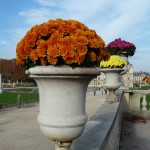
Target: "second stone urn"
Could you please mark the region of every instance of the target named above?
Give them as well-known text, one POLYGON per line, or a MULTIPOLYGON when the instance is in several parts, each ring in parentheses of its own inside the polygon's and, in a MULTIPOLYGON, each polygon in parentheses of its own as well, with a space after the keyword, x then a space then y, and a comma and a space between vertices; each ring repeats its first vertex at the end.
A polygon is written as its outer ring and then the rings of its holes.
POLYGON ((105 88, 109 90, 109 93, 107 97, 106 98, 106 102, 113 103, 118 101, 118 98, 116 94, 115 93, 116 90, 121 86, 122 82, 120 80, 120 73, 124 70, 121 68, 103 68, 105 69, 101 69, 99 70, 105 74, 105 78, 106 80, 104 84, 105 88))

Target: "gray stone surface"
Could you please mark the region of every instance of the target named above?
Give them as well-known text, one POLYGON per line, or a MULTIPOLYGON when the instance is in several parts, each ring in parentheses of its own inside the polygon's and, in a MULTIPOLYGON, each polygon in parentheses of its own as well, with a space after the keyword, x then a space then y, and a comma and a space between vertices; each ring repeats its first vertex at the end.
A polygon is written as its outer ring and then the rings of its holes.
POLYGON ((80 150, 78 149, 85 150, 100 150, 104 149, 111 150, 110 148, 110 146, 113 150, 115 146, 116 147, 114 144, 116 141, 116 140, 118 141, 117 137, 118 136, 113 134, 113 138, 110 137, 112 130, 116 129, 115 132, 120 129, 118 127, 114 127, 115 122, 113 123, 114 119, 115 121, 116 114, 118 107, 118 105, 119 103, 110 104, 106 103, 102 105, 91 119, 87 122, 86 127, 82 135, 76 140, 74 142, 71 148, 71 150, 80 150), (109 143, 109 145, 107 146, 105 145, 109 143), (111 141, 108 140, 111 139, 111 141))
MULTIPOLYGON (((11 108, 7 110, 0 111, 0 150, 54 150, 54 146, 52 141, 51 141, 42 134, 39 128, 39 126, 37 122, 37 116, 39 109, 37 104, 36 106, 32 107, 28 107, 19 109, 15 108, 11 108)), ((89 117, 91 117, 104 102, 106 95, 102 96, 99 91, 98 91, 94 97, 93 92, 87 92, 87 96, 86 111, 89 117)), ((94 122, 90 122, 87 124, 94 124, 99 122, 92 121, 94 122)))

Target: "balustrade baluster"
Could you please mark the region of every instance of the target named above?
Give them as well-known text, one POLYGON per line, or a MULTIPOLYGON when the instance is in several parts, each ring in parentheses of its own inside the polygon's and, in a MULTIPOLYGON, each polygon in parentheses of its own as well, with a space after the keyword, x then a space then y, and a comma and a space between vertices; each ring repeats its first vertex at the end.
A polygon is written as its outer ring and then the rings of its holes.
POLYGON ((143 103, 143 108, 142 109, 143 111, 147 111, 147 106, 146 95, 143 95, 143 101, 142 105, 143 103))

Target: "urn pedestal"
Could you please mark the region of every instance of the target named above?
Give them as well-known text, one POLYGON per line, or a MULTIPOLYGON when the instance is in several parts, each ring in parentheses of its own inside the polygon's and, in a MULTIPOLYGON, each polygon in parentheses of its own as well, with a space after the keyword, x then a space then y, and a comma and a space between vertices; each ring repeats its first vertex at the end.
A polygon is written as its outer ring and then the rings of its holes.
POLYGON ((56 67, 58 66, 37 66, 28 70, 28 74, 36 81, 39 89, 40 103, 40 111, 38 117, 38 122, 40 126, 41 131, 50 139, 54 141, 55 145, 55 149, 60 150, 68 150, 70 146, 72 141, 77 138, 81 135, 84 129, 85 124, 87 120, 87 116, 85 112, 85 107, 86 93, 89 82, 98 75, 100 74, 99 68, 72 68, 68 66, 56 67))

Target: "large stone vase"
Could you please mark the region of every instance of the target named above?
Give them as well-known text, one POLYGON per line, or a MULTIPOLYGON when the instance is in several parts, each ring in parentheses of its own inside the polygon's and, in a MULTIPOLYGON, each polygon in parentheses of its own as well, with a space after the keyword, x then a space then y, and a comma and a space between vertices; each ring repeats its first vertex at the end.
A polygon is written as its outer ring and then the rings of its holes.
POLYGON ((35 68, 30 68, 27 72, 37 83, 39 89, 40 103, 40 109, 38 117, 38 121, 41 130, 47 137, 55 142, 55 149, 60 150, 68 150, 70 146, 72 141, 80 136, 84 130, 85 124, 87 120, 87 116, 85 112, 85 104, 87 88, 90 81, 101 73, 98 68, 72 68, 68 66, 36 66, 35 68))
POLYGON ((104 68, 106 69, 100 69, 102 73, 103 72, 105 74, 105 78, 106 80, 104 84, 105 88, 109 90, 109 93, 107 97, 106 98, 106 102, 112 103, 117 102, 118 102, 118 98, 115 93, 116 90, 121 86, 120 75, 120 73, 124 70, 121 68, 111 68, 113 69, 109 68, 104 68))

